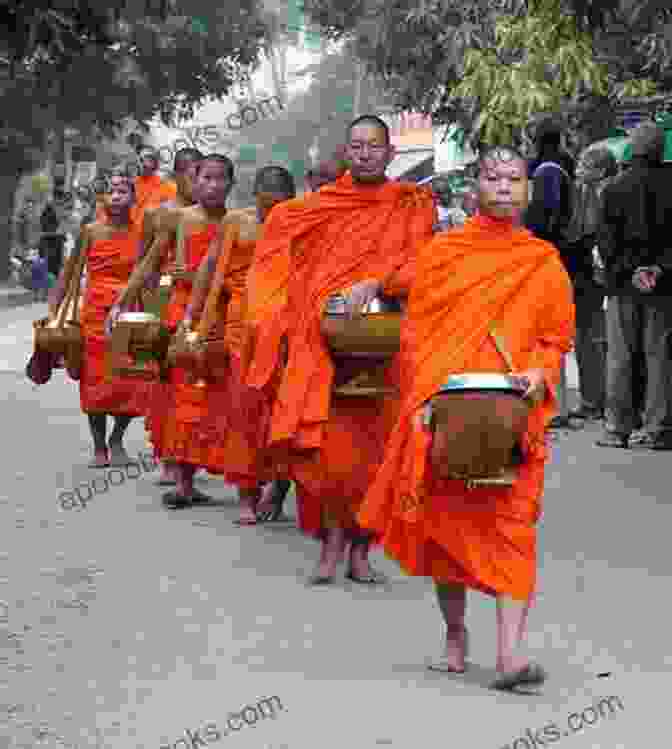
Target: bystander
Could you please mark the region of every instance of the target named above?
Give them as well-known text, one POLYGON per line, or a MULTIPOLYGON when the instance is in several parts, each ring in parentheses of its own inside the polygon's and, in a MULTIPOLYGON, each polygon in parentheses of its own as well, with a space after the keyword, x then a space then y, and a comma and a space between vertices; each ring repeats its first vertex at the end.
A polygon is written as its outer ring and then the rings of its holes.
POLYGON ((668 174, 663 166, 665 135, 664 130, 649 121, 637 127, 632 136, 632 167, 605 189, 603 196, 603 219, 600 223, 599 251, 604 260, 609 298, 607 308, 607 367, 605 432, 596 444, 606 447, 637 447, 672 450, 672 359, 670 349, 672 330, 672 251, 669 241, 672 230, 672 191, 668 174), (637 365, 641 356, 645 370, 644 403, 640 403, 637 365))
POLYGON ((579 375, 580 405, 578 410, 571 412, 573 416, 586 419, 601 419, 605 409, 606 345, 605 314, 604 310, 605 290, 596 272, 594 251, 596 247, 601 213, 600 199, 604 188, 617 174, 617 161, 607 148, 589 148, 582 154, 577 167, 577 179, 572 220, 569 227, 565 252, 565 262, 573 284, 576 309, 576 330, 575 349, 579 375))

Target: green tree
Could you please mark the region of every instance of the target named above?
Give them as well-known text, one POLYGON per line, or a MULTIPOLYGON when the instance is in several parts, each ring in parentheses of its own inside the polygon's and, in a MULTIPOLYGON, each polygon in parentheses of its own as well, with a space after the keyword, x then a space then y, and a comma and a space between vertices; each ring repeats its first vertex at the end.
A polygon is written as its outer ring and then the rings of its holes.
POLYGON ((117 3, 97 0, 51 2, 23 2, 3 3, 0 16, 6 22, 0 33, 0 85, 3 107, 0 117, 0 188, 3 197, 0 207, 0 279, 7 279, 9 239, 13 198, 18 179, 44 157, 47 141, 56 134, 61 140, 66 126, 87 134, 113 134, 129 116, 143 123, 158 115, 167 124, 192 115, 195 108, 209 97, 221 98, 228 93, 241 72, 255 66, 267 35, 257 0, 241 0, 234 5, 213 4, 204 0, 164 3, 145 1, 117 3))
POLYGON ((671 50, 672 19, 665 0, 471 0, 304 0, 305 13, 331 38, 352 38, 358 55, 395 95, 397 107, 431 113, 437 122, 461 121, 476 139, 510 138, 533 114, 560 109, 571 111, 578 122, 613 110, 613 104, 620 99, 672 88, 671 50))

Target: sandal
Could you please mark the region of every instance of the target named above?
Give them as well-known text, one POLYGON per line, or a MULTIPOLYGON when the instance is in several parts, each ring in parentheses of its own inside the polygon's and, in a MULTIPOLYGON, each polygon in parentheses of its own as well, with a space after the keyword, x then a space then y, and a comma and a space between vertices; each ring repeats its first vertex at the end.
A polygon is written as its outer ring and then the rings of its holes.
POLYGON ((388 583, 388 579, 384 574, 372 569, 367 575, 361 576, 355 576, 351 569, 345 574, 346 579, 358 584, 369 585, 382 585, 388 583))
POLYGON ((240 518, 233 521, 233 525, 238 527, 242 527, 255 526, 258 522, 256 518, 240 518))
POLYGON ((531 662, 522 668, 516 671, 507 673, 500 676, 492 683, 491 688, 503 691, 515 691, 520 687, 539 687, 547 680, 548 674, 542 666, 534 662, 531 662))
POLYGON ((205 504, 211 502, 213 498, 206 494, 195 488, 194 488, 191 495, 191 500, 193 504, 205 504))
POLYGON ((321 575, 318 573, 314 573, 308 578, 307 583, 310 586, 319 586, 330 585, 334 583, 334 576, 329 576, 321 575))
POLYGON ((168 492, 162 496, 162 504, 168 509, 175 510, 188 508, 192 506, 192 501, 190 497, 182 495, 177 492, 168 492))

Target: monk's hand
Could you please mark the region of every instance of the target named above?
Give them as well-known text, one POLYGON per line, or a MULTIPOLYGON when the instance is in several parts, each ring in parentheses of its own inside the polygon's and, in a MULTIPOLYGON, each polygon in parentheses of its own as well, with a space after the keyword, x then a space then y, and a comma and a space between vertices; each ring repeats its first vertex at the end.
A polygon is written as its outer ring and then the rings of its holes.
POLYGON ((546 392, 545 374, 544 370, 540 368, 531 369, 518 373, 517 376, 526 381, 527 387, 523 395, 523 397, 538 403, 544 399, 546 392))
POLYGON ((361 316, 366 308, 380 293, 382 289, 382 285, 378 280, 372 279, 368 279, 358 283, 347 289, 342 293, 345 301, 345 314, 346 318, 350 319, 361 316))
POLYGON ((633 275, 632 284, 640 291, 646 293, 652 291, 655 287, 658 279, 662 273, 662 269, 658 266, 637 267, 633 275))
POLYGON ((116 323, 118 318, 122 311, 122 307, 118 304, 114 304, 110 310, 106 319, 105 326, 105 334, 107 338, 111 337, 113 328, 116 323))

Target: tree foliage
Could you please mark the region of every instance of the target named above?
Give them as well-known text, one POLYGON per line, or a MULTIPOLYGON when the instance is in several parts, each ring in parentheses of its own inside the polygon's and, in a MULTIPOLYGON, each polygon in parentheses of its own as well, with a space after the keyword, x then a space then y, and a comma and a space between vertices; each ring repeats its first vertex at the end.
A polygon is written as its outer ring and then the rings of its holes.
POLYGON ((192 115, 194 108, 208 96, 225 96, 241 71, 255 65, 266 34, 256 0, 244 0, 233 6, 223 4, 211 5, 202 0, 189 3, 189 13, 175 2, 169 6, 149 0, 147 15, 136 14, 141 1, 117 5, 97 0, 81 1, 4 3, 0 8, 7 22, 0 34, 0 48, 6 58, 0 77, 3 102, 1 121, 5 142, 22 132, 24 140, 54 127, 71 126, 85 131, 97 126, 105 131, 130 115, 143 122, 158 114, 166 121, 192 115))
POLYGON ((3 106, 0 115, 0 167, 5 202, 0 208, 0 246, 0 278, 7 277, 7 230, 12 188, 20 174, 35 167, 44 153, 49 135, 71 127, 85 134, 112 134, 129 116, 142 123, 159 115, 165 123, 191 116, 195 108, 207 98, 225 96, 241 73, 256 66, 267 35, 258 0, 239 0, 235 3, 213 3, 209 0, 7 0, 0 0, 0 91, 3 106))
POLYGON ((307 0, 303 3, 308 18, 332 38, 354 38, 358 55, 395 95, 397 107, 431 113, 437 122, 460 121, 470 129, 475 140, 510 139, 534 114, 564 109, 588 116, 597 109, 604 113, 604 103, 634 96, 649 95, 672 87, 672 22, 668 0, 430 0, 307 0))

